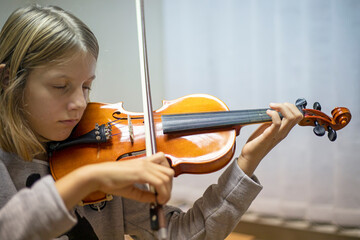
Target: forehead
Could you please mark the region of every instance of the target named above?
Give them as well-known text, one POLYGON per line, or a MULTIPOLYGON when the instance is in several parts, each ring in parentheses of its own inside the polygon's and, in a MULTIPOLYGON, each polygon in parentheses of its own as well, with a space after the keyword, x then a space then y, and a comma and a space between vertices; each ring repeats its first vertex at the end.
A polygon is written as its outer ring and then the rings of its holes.
POLYGON ((77 53, 73 55, 70 54, 64 57, 55 60, 43 65, 33 68, 29 75, 45 74, 45 75, 49 76, 58 74, 67 75, 75 77, 91 77, 95 74, 96 66, 96 59, 92 54, 88 53, 77 53))
POLYGON ((74 63, 81 64, 89 65, 92 64, 96 64, 96 59, 91 53, 83 51, 72 51, 60 57, 50 61, 44 64, 46 65, 43 66, 50 67, 65 67, 73 65, 74 63))

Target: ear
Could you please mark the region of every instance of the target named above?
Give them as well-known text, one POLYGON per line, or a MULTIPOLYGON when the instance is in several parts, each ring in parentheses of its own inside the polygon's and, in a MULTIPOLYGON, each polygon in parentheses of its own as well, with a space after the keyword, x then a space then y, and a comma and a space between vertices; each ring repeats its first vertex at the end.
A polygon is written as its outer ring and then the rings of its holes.
POLYGON ((6 68, 6 64, 2 64, 4 63, 0 64, 0 82, 2 86, 3 84, 3 86, 8 84, 9 78, 9 70, 10 69, 6 68))
POLYGON ((1 64, 0 65, 0 74, 2 74, 2 72, 5 68, 6 65, 3 63, 1 64))

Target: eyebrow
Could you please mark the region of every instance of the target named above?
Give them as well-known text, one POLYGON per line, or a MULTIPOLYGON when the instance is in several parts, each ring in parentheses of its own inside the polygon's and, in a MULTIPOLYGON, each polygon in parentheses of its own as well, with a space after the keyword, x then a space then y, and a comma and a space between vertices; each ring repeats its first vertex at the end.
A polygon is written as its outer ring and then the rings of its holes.
MULTIPOLYGON (((72 78, 70 76, 62 74, 57 75, 57 74, 53 76, 50 77, 53 78, 72 78)), ((96 77, 96 75, 94 75, 90 77, 86 80, 94 80, 96 77)))

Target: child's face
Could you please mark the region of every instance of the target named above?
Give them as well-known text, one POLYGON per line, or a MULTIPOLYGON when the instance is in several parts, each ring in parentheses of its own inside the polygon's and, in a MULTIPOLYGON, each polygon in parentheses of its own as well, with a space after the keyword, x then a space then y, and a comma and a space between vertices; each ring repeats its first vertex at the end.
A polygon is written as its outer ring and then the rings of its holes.
POLYGON ((59 141, 64 140, 68 137, 75 126, 79 121, 89 100, 88 98, 90 87, 95 77, 96 59, 90 54, 79 54, 73 56, 67 61, 61 64, 53 65, 48 65, 32 70, 28 77, 25 88, 25 108, 30 126, 39 136, 41 141, 59 141))

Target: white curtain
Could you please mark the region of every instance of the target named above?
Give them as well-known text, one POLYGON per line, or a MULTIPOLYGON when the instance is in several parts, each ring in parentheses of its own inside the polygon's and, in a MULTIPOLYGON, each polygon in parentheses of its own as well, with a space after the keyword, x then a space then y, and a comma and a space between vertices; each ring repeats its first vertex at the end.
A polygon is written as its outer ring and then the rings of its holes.
MULTIPOLYGON (((323 112, 331 116, 331 111, 334 107, 343 106, 349 108, 353 117, 349 125, 338 132, 338 139, 331 143, 326 136, 320 138, 314 135, 311 127, 295 127, 288 137, 267 156, 255 172, 264 188, 250 209, 259 213, 294 219, 304 219, 315 222, 327 222, 347 226, 360 226, 360 119, 359 95, 360 85, 360 1, 354 0, 268 0, 264 1, 226 0, 183 0, 179 1, 167 0, 163 2, 164 30, 164 72, 166 99, 172 99, 191 93, 209 93, 223 100, 232 110, 267 107, 269 102, 294 102, 298 97, 306 98, 309 109, 316 100, 321 103, 323 112)), ((219 173, 198 176, 184 175, 177 178, 174 185, 174 199, 195 199, 201 195, 205 187, 216 180, 219 173)), ((255 126, 243 128, 237 143, 237 154, 255 126)))

